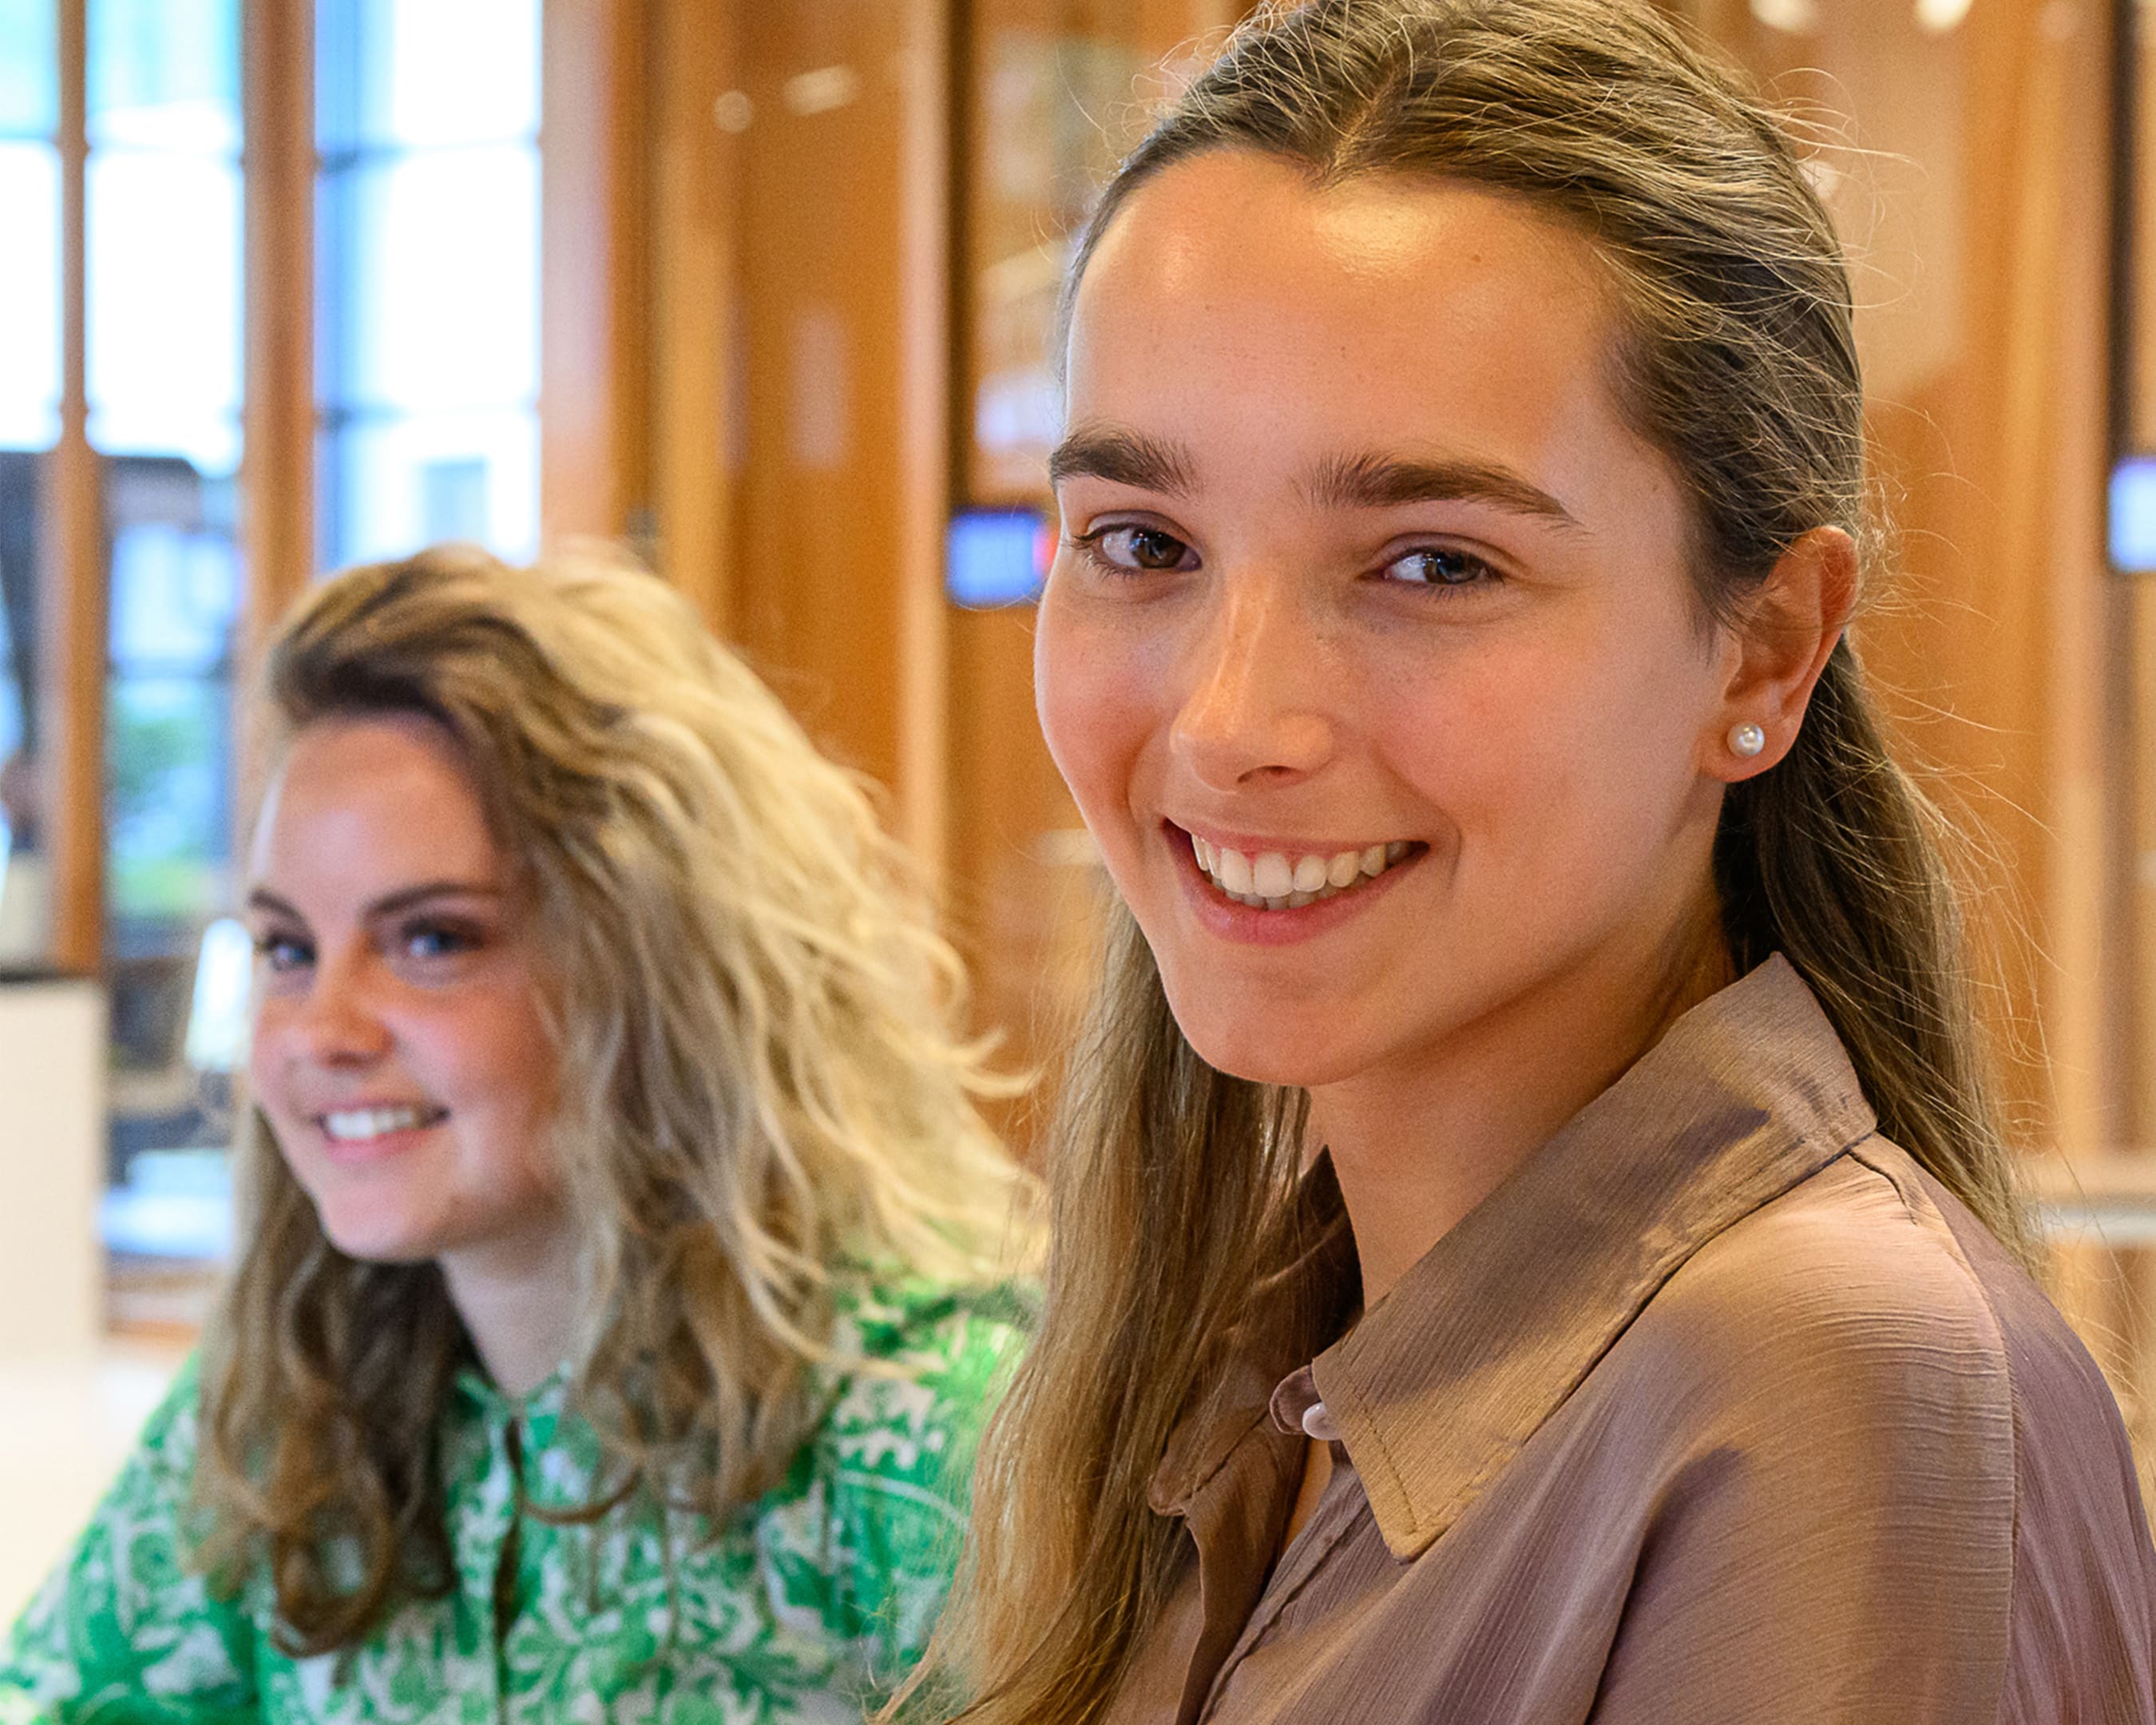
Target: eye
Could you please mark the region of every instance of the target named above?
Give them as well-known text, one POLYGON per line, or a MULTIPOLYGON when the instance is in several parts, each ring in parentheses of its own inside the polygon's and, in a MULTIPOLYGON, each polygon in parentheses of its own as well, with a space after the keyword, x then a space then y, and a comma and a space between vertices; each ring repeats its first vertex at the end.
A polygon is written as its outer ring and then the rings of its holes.
POLYGON ((1384 567, 1383 578, 1406 585, 1451 588, 1498 584, 1502 578, 1487 561, 1460 550, 1439 547, 1419 547, 1396 557, 1384 567))
POLYGON ((429 919, 406 925, 398 932, 397 948, 400 957, 422 961, 438 960, 457 957, 478 949, 484 943, 478 932, 461 925, 429 919))
POLYGON ((312 962, 314 954, 311 946, 303 939, 288 933, 265 931, 256 937, 254 944, 257 955, 272 973, 284 973, 300 968, 312 962))
POLYGON ((1074 536, 1074 542, 1098 562, 1119 570, 1147 572, 1194 568, 1198 566, 1193 549, 1184 542, 1159 527, 1141 525, 1125 525, 1107 527, 1074 536))

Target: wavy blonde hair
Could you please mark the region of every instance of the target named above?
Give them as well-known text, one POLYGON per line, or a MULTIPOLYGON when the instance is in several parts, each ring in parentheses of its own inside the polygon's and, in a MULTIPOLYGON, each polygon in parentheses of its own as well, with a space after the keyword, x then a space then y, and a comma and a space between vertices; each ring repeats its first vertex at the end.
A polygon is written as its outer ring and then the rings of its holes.
MULTIPOLYGON (((1297 167, 1315 187, 1378 175, 1441 179, 1498 192, 1586 239, 1602 262, 1620 314, 1609 383, 1635 431, 1669 458, 1690 493, 1696 592, 1703 620, 1730 619, 1802 534, 1832 525, 1871 543, 1862 393, 1847 269, 1832 226, 1777 115, 1645 0, 1317 0, 1261 6, 1120 167, 1077 240, 1064 310, 1102 235, 1142 186, 1205 151, 1246 150, 1297 167)), ((1083 1050, 1060 1103, 1047 1159, 1054 1242, 1038 1339, 990 1430, 976 1475, 968 1564, 920 1682, 974 1696, 968 1725, 1079 1725, 1103 1715, 1183 1571, 1188 1536, 1147 1504, 1147 1488, 1174 1428, 1220 1389, 1224 1348, 1252 1294, 1298 1250, 1291 1202, 1303 1147, 1303 1098, 1222 1074, 1199 1058, 1176 1024, 1142 935, 1118 911, 1083 1050)), ((2028 1240, 1975 1014, 1958 899, 1943 859, 1953 835, 1888 751, 1861 665, 1845 638, 1828 660, 1790 755, 1726 795, 1712 860, 1724 936, 1739 973, 1780 951, 1804 978, 1845 1044, 1881 1127, 2017 1251, 2028 1240)), ((1307 1313, 1282 1344, 1307 1357, 1333 1338, 1307 1313)))
MULTIPOLYGON (((473 549, 440 549, 340 576, 306 595, 270 649, 260 701, 274 750, 318 720, 391 712, 424 715, 454 738, 531 919, 561 1078, 553 1148, 581 1237, 586 1317, 570 1391, 613 1464, 605 1504, 644 1486, 717 1517, 777 1482, 813 1420, 810 1368, 832 1358, 834 1280, 860 1271, 981 1283, 1006 1274, 1023 1238, 1020 1176, 974 1106, 978 1095, 1007 1088, 955 1030, 963 973, 861 778, 823 758, 771 693, 668 586, 640 568, 593 551, 516 570, 473 549)), ((310 1654, 352 1644, 406 1596, 442 1592, 453 1579, 434 1447, 441 1408, 470 1346, 436 1267, 357 1261, 333 1247, 256 1111, 239 1149, 244 1206, 239 1262, 205 1348, 198 1497, 210 1522, 207 1560, 222 1575, 266 1563, 290 1645, 310 1654)))

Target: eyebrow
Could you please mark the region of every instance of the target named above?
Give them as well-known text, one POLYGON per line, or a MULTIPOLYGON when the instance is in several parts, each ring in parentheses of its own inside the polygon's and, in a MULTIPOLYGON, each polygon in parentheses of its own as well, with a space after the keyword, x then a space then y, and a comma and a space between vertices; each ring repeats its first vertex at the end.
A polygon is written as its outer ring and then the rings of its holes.
POLYGON ((1099 425, 1081 425, 1064 438, 1049 458, 1050 485, 1059 485, 1069 478, 1086 476, 1172 495, 1186 495, 1193 488, 1193 465, 1183 449, 1177 444, 1127 429, 1099 425))
MULTIPOLYGON (((1332 457, 1319 464, 1302 488, 1312 501, 1327 507, 1375 509, 1435 501, 1476 501, 1577 531, 1580 524, 1557 498, 1507 467, 1481 462, 1366 453, 1332 457)), ((1056 447, 1048 464, 1051 485, 1081 475, 1178 497, 1192 491, 1194 465, 1179 444, 1130 429, 1094 424, 1076 428, 1056 447)))
POLYGON ((1580 524, 1558 499, 1509 469, 1475 461, 1414 459, 1386 454, 1368 454, 1333 458, 1322 464, 1306 485, 1309 495, 1318 504, 1336 508, 1382 508, 1432 501, 1476 501, 1577 530, 1580 524))
MULTIPOLYGON (((502 888, 483 883, 439 880, 403 888, 372 902, 364 912, 370 920, 404 911, 440 896, 502 898, 502 888)), ((259 886, 250 891, 247 901, 248 907, 305 922, 305 915, 272 891, 259 886)))

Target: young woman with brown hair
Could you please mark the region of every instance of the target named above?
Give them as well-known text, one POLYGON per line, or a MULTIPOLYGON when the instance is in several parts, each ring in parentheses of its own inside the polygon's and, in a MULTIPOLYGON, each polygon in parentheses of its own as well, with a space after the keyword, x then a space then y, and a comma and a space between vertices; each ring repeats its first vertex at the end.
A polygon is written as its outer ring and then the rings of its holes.
POLYGON ((950 1023, 959 973, 857 778, 822 758, 770 693, 654 576, 587 554, 524 570, 452 549, 340 576, 310 593, 272 645, 262 697, 275 770, 249 865, 248 914, 259 947, 240 1249, 222 1312, 90 1528, 0 1653, 0 1721, 825 1720, 857 1718, 916 1659, 948 1589, 974 1439, 1019 1331, 1000 1282, 1019 1180, 973 1103, 987 1076, 950 1023))
POLYGON ((1038 696, 1045 732, 1126 906, 1049 1161, 1055 1236, 1043 1328, 983 1452, 968 1570, 940 1656, 973 1723, 1488 1725, 2149 1720, 2156 1567, 2121 1420, 2095 1367, 2030 1280, 2007 1145, 1984 1086, 1956 911, 1926 803, 1889 756, 1849 631, 1870 554, 1862 398, 1844 256, 1784 131, 1661 13, 1619 0, 1319 0, 1247 24, 1120 169, 1077 246, 1065 307, 1066 434, 1053 464, 1064 536, 1038 623, 1038 696))

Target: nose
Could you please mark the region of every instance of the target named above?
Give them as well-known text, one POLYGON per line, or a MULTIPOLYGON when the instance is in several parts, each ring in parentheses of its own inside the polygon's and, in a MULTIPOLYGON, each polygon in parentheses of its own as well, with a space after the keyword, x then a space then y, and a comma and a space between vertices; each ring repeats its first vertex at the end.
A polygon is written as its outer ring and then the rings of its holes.
POLYGON ((366 1065, 383 1057, 391 1049, 393 1034, 373 1000, 362 963, 357 957, 323 954, 320 956, 305 992, 291 1004, 286 1020, 291 1053, 321 1066, 346 1068, 366 1065))
POLYGON ((1304 778, 1323 765, 1335 750, 1335 728, 1327 702, 1325 643, 1291 582, 1282 574, 1226 572, 1213 585, 1217 597, 1189 655, 1188 692, 1172 732, 1171 747, 1202 784, 1223 792, 1304 778))

